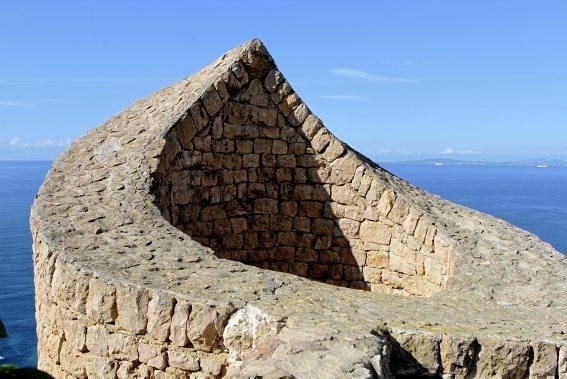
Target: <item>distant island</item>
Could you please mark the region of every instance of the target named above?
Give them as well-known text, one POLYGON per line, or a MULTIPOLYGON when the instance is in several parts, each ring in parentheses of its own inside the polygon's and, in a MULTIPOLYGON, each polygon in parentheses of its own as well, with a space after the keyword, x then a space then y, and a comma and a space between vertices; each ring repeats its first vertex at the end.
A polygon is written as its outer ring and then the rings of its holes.
POLYGON ((486 161, 472 161, 442 158, 432 158, 430 159, 386 162, 383 163, 407 164, 418 165, 439 165, 437 166, 449 165, 453 166, 460 165, 493 166, 530 166, 543 168, 550 167, 567 167, 567 161, 563 160, 555 160, 539 159, 516 161, 506 161, 502 162, 486 161))

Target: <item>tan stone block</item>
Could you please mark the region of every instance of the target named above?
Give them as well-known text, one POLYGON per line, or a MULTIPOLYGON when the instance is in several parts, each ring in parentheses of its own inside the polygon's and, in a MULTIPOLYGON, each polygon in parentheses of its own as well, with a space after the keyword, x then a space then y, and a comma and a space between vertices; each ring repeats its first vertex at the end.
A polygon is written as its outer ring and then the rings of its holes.
POLYGON ((370 190, 372 182, 372 178, 369 174, 365 174, 361 179, 360 184, 358 188, 358 194, 363 197, 366 197, 369 190, 370 190))
POLYGON ((381 276, 382 270, 378 268, 374 267, 366 266, 362 268, 363 272, 364 280, 369 283, 381 283, 381 276))
POLYGON ((331 186, 331 196, 332 200, 337 202, 341 204, 349 205, 353 204, 358 196, 354 190, 352 189, 350 185, 345 185, 341 186, 331 186))
POLYGON ((425 217, 421 217, 418 222, 416 228, 414 232, 414 236, 419 242, 424 243, 427 233, 428 230, 431 225, 431 222, 425 217))
POLYGON ((345 236, 350 238, 354 238, 358 236, 358 234, 360 226, 360 222, 351 219, 345 218, 340 218, 336 220, 339 231, 340 230, 341 234, 345 236))
POLYGON ((307 107, 304 103, 300 103, 289 115, 287 119, 292 125, 297 127, 298 126, 302 124, 310 113, 309 109, 307 107))
POLYGON ((217 342, 220 336, 218 328, 219 328, 220 316, 216 310, 204 305, 198 304, 192 304, 191 311, 187 324, 187 337, 193 345, 195 349, 205 351, 211 351, 217 342))
POLYGON ((389 255, 387 252, 381 251, 368 251, 367 253, 366 264, 371 267, 383 268, 388 267, 389 263, 389 255))
POLYGON ((99 357, 94 355, 89 354, 84 359, 86 363, 85 367, 87 374, 88 378, 113 378, 116 376, 116 372, 118 368, 118 363, 110 359, 106 358, 99 357))
POLYGON ((190 309, 190 305, 185 301, 179 300, 175 305, 173 314, 171 322, 169 339, 174 345, 179 346, 186 346, 189 341, 187 337, 187 323, 189 315, 190 309))
POLYGON ((169 366, 181 369, 185 371, 192 372, 199 371, 200 368, 198 356, 186 350, 169 349, 168 353, 168 360, 169 366))
POLYGON ((147 334, 158 341, 167 341, 169 336, 170 330, 171 320, 174 308, 174 300, 172 296, 160 293, 154 293, 148 304, 147 334))
POLYGON ((73 277, 69 273, 64 263, 59 258, 54 265, 55 269, 54 269, 51 281, 50 300, 56 303, 60 302, 71 307, 74 302, 75 288, 75 282, 73 277))
POLYGON ((138 360, 137 339, 131 335, 126 334, 122 333, 113 333, 108 336, 108 346, 109 354, 121 360, 134 361, 138 360))
MULTIPOLYGON (((337 174, 339 178, 346 182, 350 182, 354 176, 356 170, 360 164, 360 161, 352 153, 348 153, 344 156, 336 159, 331 164, 332 171, 337 174)), ((354 189, 352 191, 356 193, 354 189)))
POLYGON ((529 348, 527 343, 495 339, 479 338, 478 341, 481 347, 481 352, 476 367, 476 373, 477 377, 486 378, 490 377, 507 378, 525 378, 529 376, 528 366, 529 348))
POLYGON ((439 365, 438 359, 439 353, 439 347, 440 337, 435 335, 423 333, 411 332, 406 332, 398 333, 394 332, 391 335, 400 345, 403 349, 409 353, 427 370, 430 375, 434 375, 438 373, 439 365))
POLYGON ((534 341, 531 344, 533 351, 533 359, 531 367, 530 365, 529 376, 531 378, 554 378, 556 373, 558 370, 558 355, 557 346, 553 343, 539 341, 539 342, 534 341))
POLYGON ((329 162, 333 161, 337 158, 342 155, 345 150, 343 145, 338 139, 333 137, 330 141, 329 144, 325 150, 322 154, 323 158, 329 162))
POLYGON ((308 116, 307 117, 301 126, 301 129, 303 133, 304 133, 308 140, 310 140, 320 131, 323 126, 322 122, 314 115, 312 114, 308 116))
POLYGON ((388 218, 401 225, 409 214, 409 207, 406 201, 400 197, 397 197, 393 205, 391 210, 388 214, 388 218))
POLYGON ((425 275, 431 281, 441 286, 444 282, 443 269, 444 271, 443 265, 442 265, 432 257, 425 255, 423 263, 424 267, 425 275))
POLYGON ((108 347, 109 333, 107 329, 102 325, 92 325, 87 328, 86 344, 88 351, 102 357, 108 356, 108 347))
POLYGON ((71 348, 79 352, 84 352, 87 350, 86 345, 86 334, 87 330, 85 325, 78 320, 65 320, 62 324, 63 330, 65 335, 65 339, 69 346, 71 348))
POLYGON ((559 346, 558 363, 558 371, 559 379, 567 379, 567 344, 563 344, 559 346))
POLYGON ((131 286, 125 287, 119 286, 116 290, 116 299, 118 315, 116 319, 116 326, 135 334, 141 334, 145 333, 147 324, 147 313, 149 297, 147 291, 137 287, 131 286))
POLYGON ((279 104, 285 96, 286 96, 292 91, 291 87, 288 82, 284 80, 278 87, 275 92, 271 95, 272 100, 275 104, 279 104))
POLYGON ((227 356, 223 354, 208 354, 203 356, 202 356, 200 360, 200 364, 202 371, 206 374, 205 377, 209 376, 215 377, 219 377, 227 364, 226 359, 227 361, 227 356))
POLYGON ((90 278, 85 275, 81 273, 76 273, 75 290, 75 302, 72 308, 81 314, 86 315, 86 306, 88 295, 88 290, 89 282, 90 278))
POLYGON ((96 322, 103 323, 107 323, 114 322, 117 317, 117 311, 115 294, 115 290, 114 286, 105 283, 101 280, 93 278, 89 280, 89 291, 87 299, 86 308, 87 316, 96 322))
POLYGON ((300 98, 298 97, 296 93, 292 93, 288 95, 287 95, 279 105, 279 108, 282 114, 287 117, 301 102, 300 98))
POLYGON ((315 151, 320 152, 322 152, 329 144, 332 138, 330 134, 326 128, 320 128, 316 134, 312 137, 311 141, 311 145, 315 151))
POLYGON ((150 344, 142 342, 138 346, 138 353, 140 362, 145 363, 149 366, 161 370, 167 368, 167 355, 165 346, 159 345, 150 344))
POLYGON ((398 272, 410 275, 416 275, 416 265, 415 258, 409 258, 406 256, 401 256, 397 254, 391 252, 389 255, 389 269, 398 272))
POLYGON ((375 243, 384 245, 388 245, 390 242, 392 231, 391 227, 381 222, 377 222, 366 220, 361 223, 360 228, 359 234, 361 240, 375 243))
POLYGON ((383 270, 382 273, 382 282, 390 286, 391 288, 396 289, 403 288, 403 281, 399 273, 387 270, 383 270))
POLYGON ((356 170, 353 178, 351 184, 354 190, 358 191, 359 188, 363 177, 365 173, 365 169, 364 165, 360 165, 356 170))
MULTIPOLYGON (((388 189, 381 194, 377 207, 378 211, 384 216, 388 216, 393 207, 396 197, 396 196, 393 190, 389 189, 388 189)), ((371 188, 372 190, 372 185, 371 188)), ((368 199, 368 194, 367 197, 368 199)))

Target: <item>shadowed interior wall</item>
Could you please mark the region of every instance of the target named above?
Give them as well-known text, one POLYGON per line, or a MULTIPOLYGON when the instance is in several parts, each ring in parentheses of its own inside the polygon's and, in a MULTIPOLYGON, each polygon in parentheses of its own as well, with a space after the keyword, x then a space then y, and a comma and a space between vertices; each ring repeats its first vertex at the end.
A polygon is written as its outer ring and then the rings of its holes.
POLYGON ((167 219, 198 242, 213 249, 218 257, 240 261, 267 269, 286 272, 346 287, 409 295, 428 295, 442 288, 450 274, 452 245, 436 234, 436 227, 383 182, 376 179, 381 170, 361 157, 332 135, 309 110, 270 61, 266 60, 263 70, 251 70, 242 62, 233 66, 230 74, 214 84, 174 127, 167 137, 168 142, 155 178, 158 203, 167 219))

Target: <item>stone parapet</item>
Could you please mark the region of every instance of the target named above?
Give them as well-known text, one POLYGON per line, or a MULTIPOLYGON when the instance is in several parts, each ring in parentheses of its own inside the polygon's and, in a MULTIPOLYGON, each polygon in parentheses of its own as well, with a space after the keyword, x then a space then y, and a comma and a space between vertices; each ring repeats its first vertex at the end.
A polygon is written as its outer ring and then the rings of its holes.
POLYGON ((139 101, 80 139, 54 164, 33 205, 31 221, 33 238, 40 367, 56 377, 283 377, 387 377, 409 375, 444 375, 448 377, 567 377, 567 281, 567 259, 534 236, 497 219, 451 203, 423 191, 384 170, 335 137, 298 97, 260 41, 253 40, 231 51, 192 76, 139 101))

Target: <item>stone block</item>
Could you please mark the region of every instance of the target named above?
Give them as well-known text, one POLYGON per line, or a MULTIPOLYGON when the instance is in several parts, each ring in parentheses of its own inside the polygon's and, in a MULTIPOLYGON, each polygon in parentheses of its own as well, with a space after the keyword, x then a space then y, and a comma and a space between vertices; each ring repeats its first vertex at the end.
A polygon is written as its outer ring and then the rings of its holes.
POLYGON ((359 235, 361 240, 375 243, 383 245, 388 245, 390 242, 392 231, 391 227, 381 222, 378 222, 365 220, 361 223, 360 228, 359 235))
POLYGON ((117 309, 115 291, 115 287, 105 283, 99 279, 92 278, 89 282, 89 290, 86 305, 86 310, 87 316, 96 322, 101 323, 107 323, 114 322, 117 317, 117 309))
POLYGON ((154 339, 158 341, 167 341, 169 336, 172 316, 174 309, 174 300, 172 296, 161 293, 154 293, 148 304, 148 311, 147 334, 154 339))

